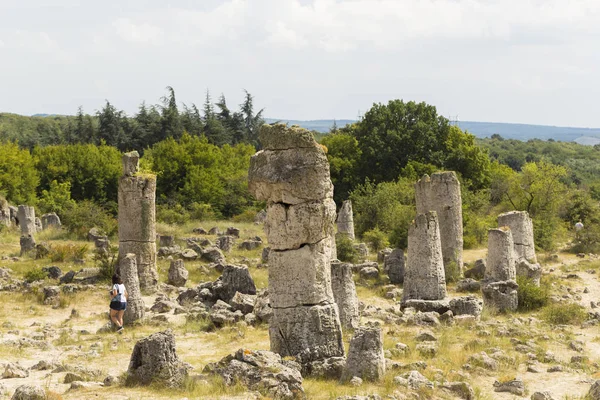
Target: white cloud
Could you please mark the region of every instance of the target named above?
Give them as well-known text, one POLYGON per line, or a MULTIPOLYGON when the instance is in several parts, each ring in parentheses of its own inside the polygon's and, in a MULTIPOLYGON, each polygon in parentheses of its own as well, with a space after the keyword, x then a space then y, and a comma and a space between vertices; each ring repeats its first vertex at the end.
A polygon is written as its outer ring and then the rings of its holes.
POLYGON ((132 22, 129 18, 118 18, 113 24, 117 34, 124 40, 136 43, 141 43, 156 44, 162 42, 163 30, 159 27, 152 24, 143 22, 137 23, 132 22))

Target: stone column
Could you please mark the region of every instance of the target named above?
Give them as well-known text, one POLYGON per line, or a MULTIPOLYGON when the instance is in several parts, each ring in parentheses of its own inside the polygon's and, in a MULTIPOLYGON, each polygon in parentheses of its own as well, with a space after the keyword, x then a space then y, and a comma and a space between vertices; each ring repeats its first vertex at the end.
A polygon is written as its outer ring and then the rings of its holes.
POLYGON ((404 273, 403 302, 410 300, 443 300, 446 296, 446 287, 444 269, 437 215, 435 211, 430 211, 423 214, 419 214, 410 226, 408 236, 408 255, 404 273))
POLYGON ((356 329, 359 325, 359 307, 357 294, 352 272, 352 264, 337 262, 331 262, 331 269, 332 288, 335 302, 337 304, 341 323, 344 328, 356 329))
POLYGON ((482 290, 484 306, 494 308, 501 312, 517 310, 518 300, 516 277, 516 262, 514 248, 513 237, 511 231, 508 227, 504 226, 496 229, 490 229, 488 232, 488 254, 484 279, 482 286, 482 290))
POLYGON ((462 272, 463 264, 463 230, 461 188, 455 172, 449 171, 447 172, 436 172, 430 177, 426 174, 415 186, 415 190, 417 214, 423 214, 429 211, 436 211, 439 224, 439 228, 441 236, 441 244, 445 270, 447 275, 451 272, 449 266, 450 263, 455 263, 458 269, 457 272, 462 272))
POLYGON ((265 230, 271 250, 269 256, 269 294, 273 315, 270 321, 270 334, 271 350, 285 356, 294 356, 303 366, 330 358, 344 356, 341 325, 332 290, 330 265, 335 218, 335 204, 332 199, 333 187, 330 178, 328 162, 323 148, 317 144, 310 132, 297 126, 289 127, 283 124, 261 126, 260 138, 263 148, 251 158, 249 173, 249 190, 259 200, 267 202, 267 216, 265 222, 265 230))
POLYGON ((536 257, 534 241, 533 224, 531 219, 526 211, 513 211, 498 215, 498 226, 508 226, 511 230, 514 243, 514 249, 517 255, 518 260, 524 259, 532 263, 536 263, 536 257))
POLYGON ((134 152, 124 154, 122 159, 124 175, 119 180, 118 204, 119 208, 118 219, 119 249, 119 259, 130 253, 137 255, 136 256, 140 287, 144 290, 153 291, 157 288, 158 278, 156 263, 156 238, 155 205, 156 175, 138 173, 139 154, 134 152))
POLYGON ((11 227, 11 220, 10 209, 7 201, 2 197, 0 197, 0 224, 11 227))
POLYGON ((343 203, 339 213, 337 217, 337 223, 338 233, 347 235, 351 240, 355 239, 352 204, 350 200, 343 201, 343 203))
POLYGON ((342 374, 341 381, 346 382, 356 377, 369 381, 377 381, 381 379, 385 373, 385 358, 383 346, 383 335, 380 327, 372 326, 366 326, 357 328, 350 342, 347 362, 342 374))
POLYGON ((143 319, 145 312, 145 305, 141 293, 139 281, 137 263, 135 254, 127 254, 120 260, 119 267, 119 272, 128 294, 127 304, 127 308, 124 314, 123 319, 124 324, 131 324, 136 321, 143 319))
POLYGON ((42 225, 43 230, 50 228, 50 227, 59 228, 62 226, 61 221, 59 217, 56 213, 52 212, 54 213, 48 213, 43 215, 41 219, 42 225))
POLYGON ((21 230, 21 235, 25 236, 28 235, 32 235, 36 233, 36 227, 35 220, 36 220, 34 207, 25 205, 18 205, 18 211, 17 216, 21 230))

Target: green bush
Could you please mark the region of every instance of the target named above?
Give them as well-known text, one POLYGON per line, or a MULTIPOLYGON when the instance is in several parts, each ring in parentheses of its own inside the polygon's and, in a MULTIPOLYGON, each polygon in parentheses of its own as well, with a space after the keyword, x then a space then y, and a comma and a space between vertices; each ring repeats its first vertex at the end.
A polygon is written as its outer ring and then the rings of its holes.
POLYGON ((549 287, 543 280, 540 286, 535 285, 531 279, 521 276, 517 276, 518 290, 518 311, 529 311, 538 309, 547 305, 549 300, 549 287))
POLYGON ((31 283, 37 281, 44 280, 47 276, 47 275, 41 268, 37 267, 27 272, 24 277, 27 282, 31 283))
POLYGON ((50 188, 47 190, 43 190, 38 205, 42 213, 56 212, 59 216, 62 215, 64 210, 75 205, 75 201, 71 199, 71 182, 58 183, 55 179, 50 184, 50 188))
POLYGON ((449 262, 444 264, 445 272, 445 279, 447 283, 453 282, 457 282, 461 277, 461 272, 459 267, 457 263, 455 262, 449 262))
POLYGON ((61 245, 52 245, 48 255, 51 261, 56 262, 62 262, 66 260, 83 260, 87 252, 88 248, 87 244, 82 245, 66 244, 61 245))
POLYGON ((191 204, 189 208, 190 210, 190 218, 196 220, 214 220, 218 219, 218 215, 210 204, 198 203, 195 202, 191 204))
POLYGON ((118 261, 118 247, 114 246, 110 246, 108 250, 104 251, 100 249, 96 250, 94 254, 94 259, 95 265, 99 268, 100 272, 99 276, 103 280, 109 281, 112 277, 115 271, 118 261))
POLYGON ((116 234, 118 228, 116 219, 110 215, 100 206, 88 200, 83 201, 75 204, 64 211, 62 216, 61 221, 68 231, 80 238, 86 238, 88 233, 91 228, 95 227, 99 228, 102 232, 108 236, 116 234))
POLYGON ((347 236, 343 234, 337 234, 336 237, 337 257, 340 261, 354 263, 358 258, 358 253, 355 247, 352 240, 347 236))
POLYGON ((254 220, 258 211, 254 209, 248 209, 243 212, 233 217, 233 222, 243 222, 252 223, 254 220))
POLYGON ((368 231, 364 233, 362 237, 364 242, 365 242, 370 246, 372 250, 376 252, 390 245, 386 234, 382 231, 377 228, 373 229, 368 231))
POLYGON ((190 220, 190 214, 184 207, 179 204, 171 207, 164 205, 158 205, 156 208, 156 217, 158 221, 169 224, 174 225, 181 225, 190 220))
POLYGON ((584 307, 575 303, 570 303, 566 304, 558 303, 556 304, 551 304, 543 309, 541 315, 542 319, 551 324, 556 325, 564 325, 568 324, 573 325, 581 324, 587 317, 587 313, 584 307))

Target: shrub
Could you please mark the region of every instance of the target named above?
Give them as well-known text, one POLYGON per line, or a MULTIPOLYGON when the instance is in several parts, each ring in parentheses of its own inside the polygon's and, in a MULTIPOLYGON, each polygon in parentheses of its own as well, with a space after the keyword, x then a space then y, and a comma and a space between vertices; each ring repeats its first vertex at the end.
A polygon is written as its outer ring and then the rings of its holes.
POLYGON ((69 232, 74 234, 80 238, 86 238, 88 233, 91 228, 96 227, 98 228, 109 237, 117 233, 117 222, 115 218, 110 215, 100 206, 88 200, 84 200, 66 209, 63 213, 62 220, 63 224, 69 232))
POLYGON ((372 250, 376 252, 388 246, 389 242, 386 234, 377 228, 368 231, 363 234, 363 239, 372 249, 372 250))
POLYGON ((158 221, 173 225, 180 225, 190 220, 190 215, 188 211, 183 207, 179 204, 171 207, 167 205, 161 205, 157 206, 156 211, 156 217, 158 221))
POLYGON ((197 220, 213 220, 217 219, 217 215, 210 204, 198 203, 194 202, 189 206, 190 212, 190 218, 197 220))
POLYGON ((61 245, 55 245, 51 246, 49 253, 49 257, 51 261, 56 262, 62 262, 66 260, 79 260, 84 259, 87 252, 88 248, 87 244, 80 245, 68 244, 61 245))
POLYGON ((548 304, 549 297, 549 288, 544 280, 540 286, 535 285, 531 279, 517 275, 518 291, 518 311, 529 311, 541 308, 548 304))
POLYGON ((563 325, 567 324, 576 325, 582 323, 587 317, 587 313, 584 307, 575 303, 563 304, 559 303, 557 304, 553 304, 548 306, 543 309, 541 315, 542 319, 551 324, 556 325, 563 325))
POLYGON ((95 264, 100 270, 99 276, 103 280, 109 281, 112 277, 115 271, 118 261, 118 247, 114 246, 110 246, 108 250, 104 251, 100 249, 96 250, 94 254, 94 260, 95 264))
POLYGON ((233 222, 243 222, 252 223, 254 220, 258 211, 254 209, 250 208, 252 209, 247 209, 243 212, 233 217, 233 222))
POLYGON ((457 263, 455 262, 447 262, 449 263, 445 263, 444 267, 445 271, 445 278, 447 283, 453 282, 457 282, 461 277, 461 272, 459 267, 457 263))
POLYGON ((27 272, 24 277, 27 282, 31 283, 37 281, 43 280, 45 279, 47 275, 41 268, 37 267, 27 272))
POLYGON ((353 263, 357 260, 358 256, 358 252, 354 246, 353 241, 347 236, 343 234, 337 234, 336 238, 337 256, 340 261, 353 263))

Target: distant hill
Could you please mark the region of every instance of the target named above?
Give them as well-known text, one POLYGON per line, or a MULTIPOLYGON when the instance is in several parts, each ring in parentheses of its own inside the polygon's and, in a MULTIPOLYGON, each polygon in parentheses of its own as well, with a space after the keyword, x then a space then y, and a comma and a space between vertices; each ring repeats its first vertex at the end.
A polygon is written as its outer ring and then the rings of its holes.
MULTIPOLYGON (((545 140, 552 139, 557 141, 574 142, 585 145, 591 145, 600 144, 600 128, 585 128, 563 127, 523 124, 466 121, 460 121, 458 124, 462 130, 466 130, 480 138, 490 137, 494 134, 498 134, 507 139, 515 139, 525 141, 532 139, 538 139, 545 140)), ((334 123, 334 120, 312 120, 309 121, 266 118, 265 121, 271 123, 279 121, 286 122, 291 125, 296 124, 308 129, 324 133, 328 132, 334 123)), ((335 120, 338 128, 357 121, 344 119, 342 120, 335 120)))

